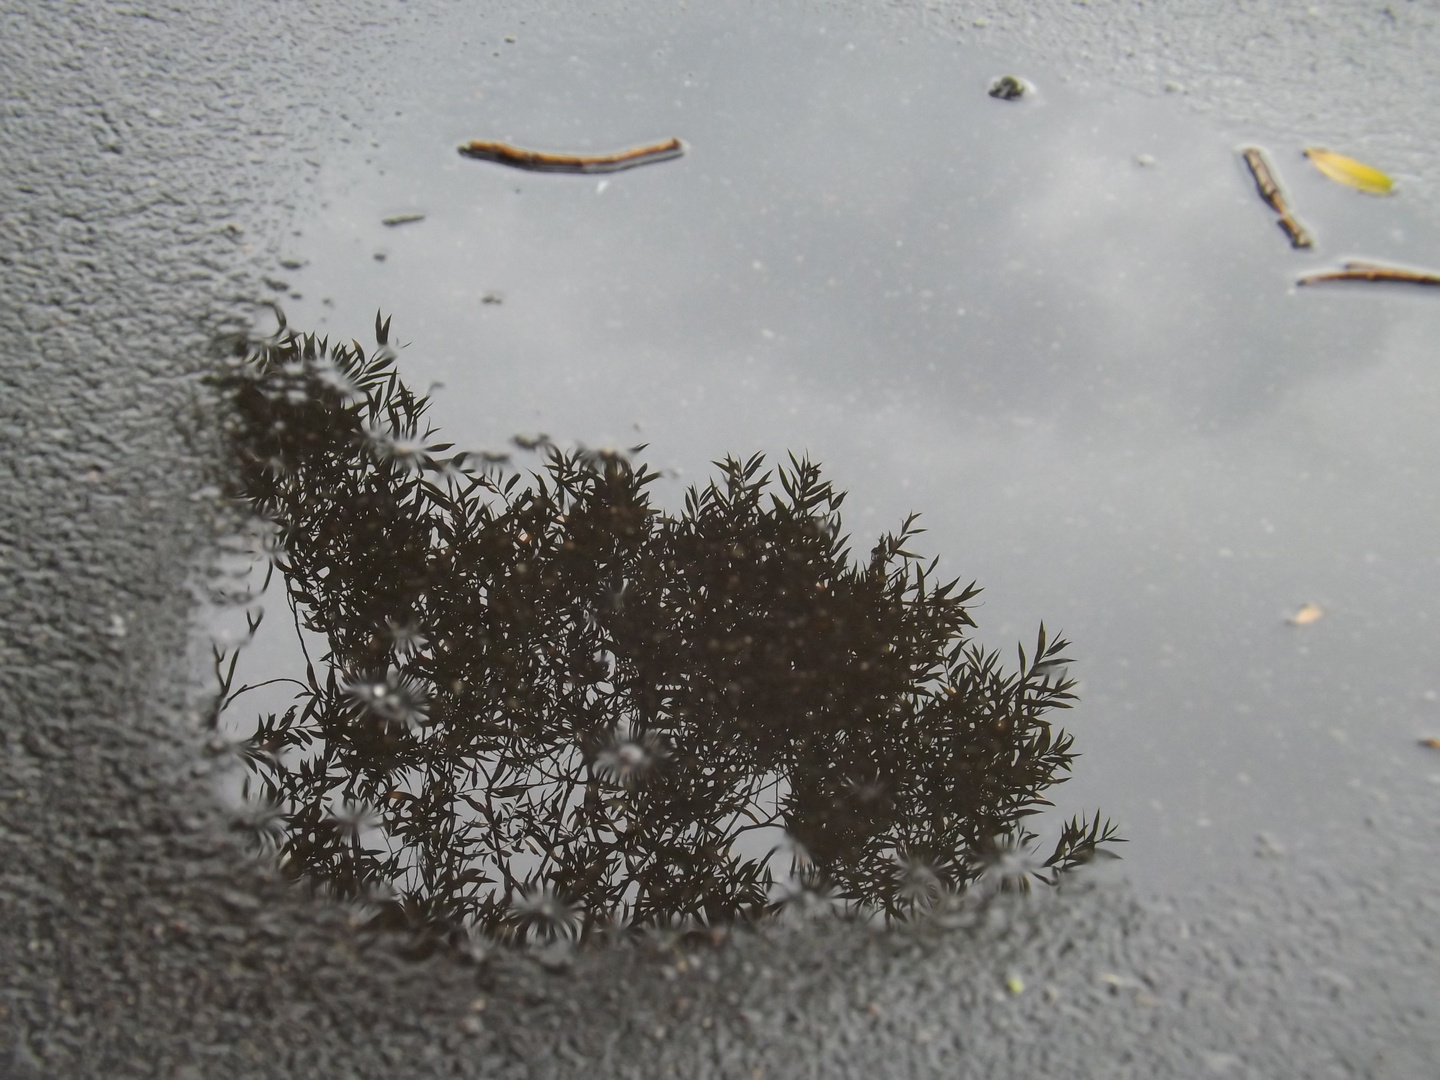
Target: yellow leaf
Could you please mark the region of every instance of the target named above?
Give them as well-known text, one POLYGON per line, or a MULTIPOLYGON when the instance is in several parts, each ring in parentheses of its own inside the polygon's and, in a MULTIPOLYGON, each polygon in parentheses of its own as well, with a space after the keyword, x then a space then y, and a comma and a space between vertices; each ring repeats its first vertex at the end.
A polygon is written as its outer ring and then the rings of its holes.
POLYGON ((1379 195, 1390 195, 1393 189, 1393 181, 1389 176, 1378 170, 1353 159, 1322 148, 1311 147, 1304 150, 1305 155, 1322 173, 1331 179, 1364 192, 1379 195))
POLYGON ((1324 611, 1320 606, 1313 604, 1306 604, 1287 620, 1292 624, 1298 626, 1305 626, 1319 621, 1324 615, 1324 611))

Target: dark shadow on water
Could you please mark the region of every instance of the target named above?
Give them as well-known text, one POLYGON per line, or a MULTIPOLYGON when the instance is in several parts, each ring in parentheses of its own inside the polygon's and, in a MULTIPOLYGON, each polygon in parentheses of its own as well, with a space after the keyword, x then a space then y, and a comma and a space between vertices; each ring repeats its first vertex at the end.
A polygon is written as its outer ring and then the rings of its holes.
MULTIPOLYGON (((544 463, 527 475, 496 458, 455 451, 424 424, 427 404, 398 378, 386 322, 377 321, 374 351, 291 333, 229 341, 217 382, 231 464, 231 495, 275 528, 272 568, 283 579, 296 623, 326 651, 297 659, 294 705, 260 717, 239 749, 247 769, 248 826, 293 877, 374 907, 376 924, 535 943, 650 927, 709 928, 767 918, 799 902, 893 922, 936 910, 977 889, 1051 884, 1119 839, 1099 817, 1065 821, 1055 846, 1040 853, 1026 823, 1072 767, 1072 738, 1047 718, 1072 700, 1064 642, 1041 633, 1013 672, 968 637, 976 588, 936 579, 936 565, 916 554, 914 517, 857 560, 840 521, 841 494, 808 459, 768 468, 761 457, 724 459, 717 480, 689 491, 679 514, 652 506, 646 490, 656 476, 629 454, 539 448, 544 463)), ((211 723, 244 701, 231 655, 216 651, 221 686, 211 723)))

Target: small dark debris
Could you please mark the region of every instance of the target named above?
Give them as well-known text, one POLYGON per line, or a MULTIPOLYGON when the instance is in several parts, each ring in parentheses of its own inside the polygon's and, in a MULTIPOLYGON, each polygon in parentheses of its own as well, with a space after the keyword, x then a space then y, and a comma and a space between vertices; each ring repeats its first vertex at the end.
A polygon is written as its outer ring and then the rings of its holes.
POLYGON ((417 213, 407 213, 390 216, 382 219, 382 224, 388 227, 393 227, 411 223, 419 222, 425 220, 425 215, 417 213))
POLYGON ((279 292, 285 292, 289 290, 289 283, 283 280, 267 277, 263 279, 264 283, 269 289, 279 292))
POLYGON ((382 252, 376 252, 373 256, 374 260, 378 262, 384 262, 386 258, 386 254, 382 252))
POLYGON ((481 300, 482 304, 491 305, 498 305, 503 304, 504 300, 503 295, 496 293, 486 293, 481 300))
POLYGON ((1003 75, 992 82, 988 92, 991 97, 1001 100, 1010 101, 1018 100, 1028 92, 1028 85, 1024 80, 1012 75, 1003 75))
POLYGON ((284 269, 294 271, 301 269, 304 264, 300 261, 292 259, 280 260, 279 265, 284 269))

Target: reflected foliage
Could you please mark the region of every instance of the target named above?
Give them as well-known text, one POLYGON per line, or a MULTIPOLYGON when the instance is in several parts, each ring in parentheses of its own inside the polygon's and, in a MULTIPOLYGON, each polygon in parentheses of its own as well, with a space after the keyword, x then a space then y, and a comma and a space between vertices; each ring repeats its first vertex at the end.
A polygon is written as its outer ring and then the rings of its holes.
MULTIPOLYGON (((1062 640, 1040 638, 1012 672, 968 638, 975 587, 935 578, 935 565, 913 552, 914 518, 856 559, 840 522, 843 497, 808 459, 770 469, 760 457, 719 461, 717 479, 688 493, 678 514, 654 506, 647 492, 657 475, 624 455, 540 448, 544 462, 528 475, 441 443, 425 423, 427 404, 397 377, 386 323, 377 322, 375 350, 290 333, 233 343, 219 376, 236 496, 276 529, 274 557, 298 624, 326 649, 307 661, 294 705, 259 719, 242 749, 265 828, 288 870, 348 898, 382 899, 390 919, 441 929, 473 928, 519 941, 579 937, 599 928, 714 925, 763 917, 800 893, 885 919, 903 918, 957 896, 1035 838, 1023 826, 1072 765, 1072 739, 1046 718, 1072 701, 1062 640)), ((1071 819, 1053 851, 1007 882, 1052 881, 1116 838, 1098 819, 1071 819)), ((243 692, 218 654, 222 686, 215 717, 243 692)))

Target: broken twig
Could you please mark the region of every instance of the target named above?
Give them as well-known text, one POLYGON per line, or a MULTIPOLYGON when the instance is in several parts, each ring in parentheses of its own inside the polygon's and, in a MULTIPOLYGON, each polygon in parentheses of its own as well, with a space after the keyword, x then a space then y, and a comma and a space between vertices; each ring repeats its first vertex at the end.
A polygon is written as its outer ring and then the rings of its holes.
POLYGON ((1440 273, 1398 267, 1358 260, 1346 261, 1342 270, 1326 271, 1310 274, 1298 279, 1299 286, 1334 281, 1396 282, 1428 286, 1440 286, 1440 273))
POLYGON ((460 155, 491 161, 517 168, 533 171, 589 174, 614 172, 682 156, 685 146, 678 137, 663 141, 607 155, 584 155, 553 153, 523 149, 506 143, 475 140, 458 147, 460 155))
POLYGON ((1242 156, 1254 178, 1259 193, 1265 201, 1279 216, 1279 225, 1287 235, 1293 247, 1297 249, 1313 247, 1313 238, 1306 228, 1294 217, 1263 152, 1257 147, 1247 147, 1242 152, 1242 156))

